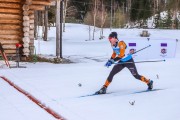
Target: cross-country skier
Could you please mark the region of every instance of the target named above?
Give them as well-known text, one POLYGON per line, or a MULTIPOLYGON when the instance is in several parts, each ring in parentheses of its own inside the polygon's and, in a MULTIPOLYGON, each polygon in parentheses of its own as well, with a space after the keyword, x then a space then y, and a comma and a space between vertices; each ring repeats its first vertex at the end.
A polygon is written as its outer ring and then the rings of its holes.
POLYGON ((111 66, 112 64, 116 62, 121 63, 125 62, 129 62, 131 63, 119 64, 114 65, 114 66, 108 77, 103 86, 100 90, 95 93, 96 94, 106 94, 106 92, 107 88, 112 81, 113 78, 115 74, 116 74, 122 70, 123 68, 127 67, 131 73, 135 78, 140 80, 141 81, 146 83, 148 87, 148 90, 151 90, 153 87, 153 81, 148 79, 143 76, 138 74, 135 64, 133 63, 134 61, 131 54, 127 55, 125 55, 125 51, 127 47, 124 41, 119 41, 117 37, 117 33, 115 32, 111 32, 113 33, 110 33, 109 37, 109 41, 111 44, 113 51, 113 53, 111 57, 107 62, 105 65, 107 67, 111 66))

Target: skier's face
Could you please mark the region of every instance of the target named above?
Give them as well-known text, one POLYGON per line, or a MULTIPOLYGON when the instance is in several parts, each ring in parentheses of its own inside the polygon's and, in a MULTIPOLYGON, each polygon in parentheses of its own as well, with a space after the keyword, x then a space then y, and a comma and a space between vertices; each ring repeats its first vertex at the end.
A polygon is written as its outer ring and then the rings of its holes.
POLYGON ((109 37, 109 40, 112 46, 114 46, 116 44, 117 40, 117 39, 113 37, 109 37))

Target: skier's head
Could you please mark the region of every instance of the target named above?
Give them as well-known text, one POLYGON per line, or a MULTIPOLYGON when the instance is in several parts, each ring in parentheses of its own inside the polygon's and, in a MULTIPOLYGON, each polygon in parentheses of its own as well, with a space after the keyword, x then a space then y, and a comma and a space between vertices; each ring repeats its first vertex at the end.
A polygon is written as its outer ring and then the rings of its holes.
POLYGON ((115 45, 118 40, 117 37, 117 32, 111 32, 109 35, 109 40, 111 44, 111 45, 115 45))
POLYGON ((117 39, 117 35, 118 37, 117 32, 111 32, 109 35, 109 37, 113 37, 117 39))

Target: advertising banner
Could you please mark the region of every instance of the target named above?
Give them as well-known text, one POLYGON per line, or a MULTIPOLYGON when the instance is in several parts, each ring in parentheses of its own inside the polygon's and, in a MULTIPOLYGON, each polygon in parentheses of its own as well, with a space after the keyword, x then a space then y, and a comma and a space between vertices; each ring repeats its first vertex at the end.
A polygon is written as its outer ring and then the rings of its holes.
POLYGON ((177 42, 177 40, 175 39, 166 39, 148 38, 125 38, 124 40, 127 45, 127 47, 126 54, 131 53, 132 53, 141 49, 150 45, 152 45, 151 46, 133 55, 133 58, 136 59, 160 59, 171 58, 175 57, 177 42))

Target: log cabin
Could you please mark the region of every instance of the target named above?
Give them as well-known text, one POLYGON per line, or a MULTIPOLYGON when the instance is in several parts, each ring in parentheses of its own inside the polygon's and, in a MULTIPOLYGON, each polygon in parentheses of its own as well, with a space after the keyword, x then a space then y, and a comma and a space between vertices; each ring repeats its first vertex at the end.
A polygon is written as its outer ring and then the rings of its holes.
POLYGON ((33 46, 34 44, 34 12, 38 10, 42 10, 41 11, 45 10, 45 6, 48 6, 52 4, 52 0, 0 0, 0 41, 2 44, 6 54, 9 55, 16 54, 16 44, 19 43, 23 45, 23 49, 21 50, 21 54, 25 56, 29 56, 30 54, 30 46, 33 46))

